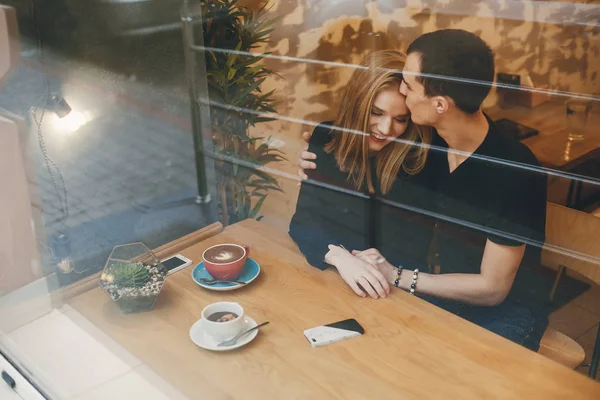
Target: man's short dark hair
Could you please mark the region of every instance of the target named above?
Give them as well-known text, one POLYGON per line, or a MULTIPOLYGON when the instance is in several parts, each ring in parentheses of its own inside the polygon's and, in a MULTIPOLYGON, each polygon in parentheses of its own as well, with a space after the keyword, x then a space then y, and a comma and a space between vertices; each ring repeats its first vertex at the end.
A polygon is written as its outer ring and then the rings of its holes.
POLYGON ((494 79, 494 54, 490 47, 480 38, 474 34, 463 30, 451 29, 445 29, 425 34, 416 39, 408 48, 407 54, 419 53, 421 57, 421 75, 416 77, 419 82, 424 85, 426 96, 430 97, 440 95, 449 97, 454 101, 458 108, 467 113, 474 113, 480 109, 482 103, 489 93, 491 85, 494 79))

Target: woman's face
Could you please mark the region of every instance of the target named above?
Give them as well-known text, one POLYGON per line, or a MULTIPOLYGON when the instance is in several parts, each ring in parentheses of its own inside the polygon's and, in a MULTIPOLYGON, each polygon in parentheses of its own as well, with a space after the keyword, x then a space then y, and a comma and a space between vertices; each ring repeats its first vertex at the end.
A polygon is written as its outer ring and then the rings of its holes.
POLYGON ((406 98, 400 93, 398 85, 392 85, 378 93, 374 99, 369 118, 369 153, 378 152, 405 132, 410 118, 410 114, 405 102, 406 98))

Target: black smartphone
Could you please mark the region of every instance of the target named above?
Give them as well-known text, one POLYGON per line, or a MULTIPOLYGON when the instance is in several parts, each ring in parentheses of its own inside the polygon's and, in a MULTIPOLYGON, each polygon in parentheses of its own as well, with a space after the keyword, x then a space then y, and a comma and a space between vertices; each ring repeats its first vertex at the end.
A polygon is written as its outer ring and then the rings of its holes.
POLYGON ((167 274, 169 275, 182 269, 190 265, 193 261, 179 254, 173 256, 161 261, 161 262, 168 272, 167 274))

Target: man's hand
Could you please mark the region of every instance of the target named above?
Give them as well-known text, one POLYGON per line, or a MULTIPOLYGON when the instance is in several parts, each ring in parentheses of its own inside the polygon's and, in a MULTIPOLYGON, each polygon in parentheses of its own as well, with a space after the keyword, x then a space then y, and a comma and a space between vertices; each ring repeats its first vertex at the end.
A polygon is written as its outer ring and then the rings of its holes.
POLYGON ((316 160, 317 156, 313 153, 306 151, 308 147, 308 142, 309 142, 312 135, 311 133, 306 131, 302 135, 303 140, 307 143, 305 147, 305 151, 300 152, 297 164, 299 168, 298 174, 301 180, 297 184, 299 188, 301 185, 301 181, 309 179, 308 177, 304 172, 304 170, 311 169, 316 169, 316 164, 309 160, 316 160))
POLYGON ((325 257, 326 262, 336 267, 344 280, 353 290, 358 295, 365 298, 367 294, 374 299, 385 298, 390 291, 389 285, 386 279, 377 268, 372 265, 353 256, 346 250, 337 246, 329 245, 329 251, 325 257))
MULTIPOLYGON (((500 245, 488 239, 485 248, 482 260, 480 273, 451 273, 435 275, 424 272, 419 273, 416 290, 418 294, 426 295, 481 306, 496 306, 505 300, 511 289, 525 250, 525 245, 516 246, 500 245)), ((393 283, 397 269, 386 261, 379 262, 383 256, 375 249, 369 249, 362 252, 353 250, 355 257, 373 264, 387 280, 389 283, 393 283)), ((410 290, 410 278, 411 272, 405 269, 402 274, 408 276, 400 280, 399 287, 404 290, 410 290)))
POLYGON ((374 248, 371 248, 363 251, 353 250, 352 255, 374 266, 378 269, 380 273, 384 276, 387 282, 393 283, 396 277, 396 273, 397 269, 393 265, 388 262, 378 250, 374 248))

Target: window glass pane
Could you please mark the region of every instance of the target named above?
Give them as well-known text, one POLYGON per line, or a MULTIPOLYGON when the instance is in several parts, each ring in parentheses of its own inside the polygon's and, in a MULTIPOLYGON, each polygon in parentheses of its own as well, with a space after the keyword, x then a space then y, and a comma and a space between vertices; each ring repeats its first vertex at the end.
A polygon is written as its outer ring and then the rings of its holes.
MULTIPOLYGON (((584 360, 592 362, 600 309, 600 8, 595 1, 5 0, 0 8, 0 351, 49 398, 440 397, 446 387, 461 387, 454 398, 484 393, 494 397, 524 397, 520 389, 531 372, 536 390, 546 395, 559 375, 564 397, 596 392, 579 378, 595 368, 558 371, 542 355, 575 369, 584 360), (258 335, 249 335, 220 359, 203 310, 212 303, 229 300, 242 306, 244 327, 269 321, 258 335), (326 356, 316 360, 302 337, 306 329, 354 317, 365 330, 364 343, 347 341, 346 355, 335 344, 318 350, 326 356), (540 352, 537 372, 512 361, 526 359, 522 346, 540 352), (544 333, 570 346, 567 357, 552 352, 544 333), (442 357, 437 368, 415 359, 413 348, 424 358, 442 357), (407 391, 396 379, 405 376, 424 391, 407 391), (497 367, 482 362, 481 353, 503 360, 497 367), (498 319, 524 325, 520 335, 498 319), (375 354, 381 361, 378 366, 363 364, 375 354), (505 337, 499 341, 473 324, 505 337)), ((213 317, 242 314, 236 309, 207 309, 213 317)))

